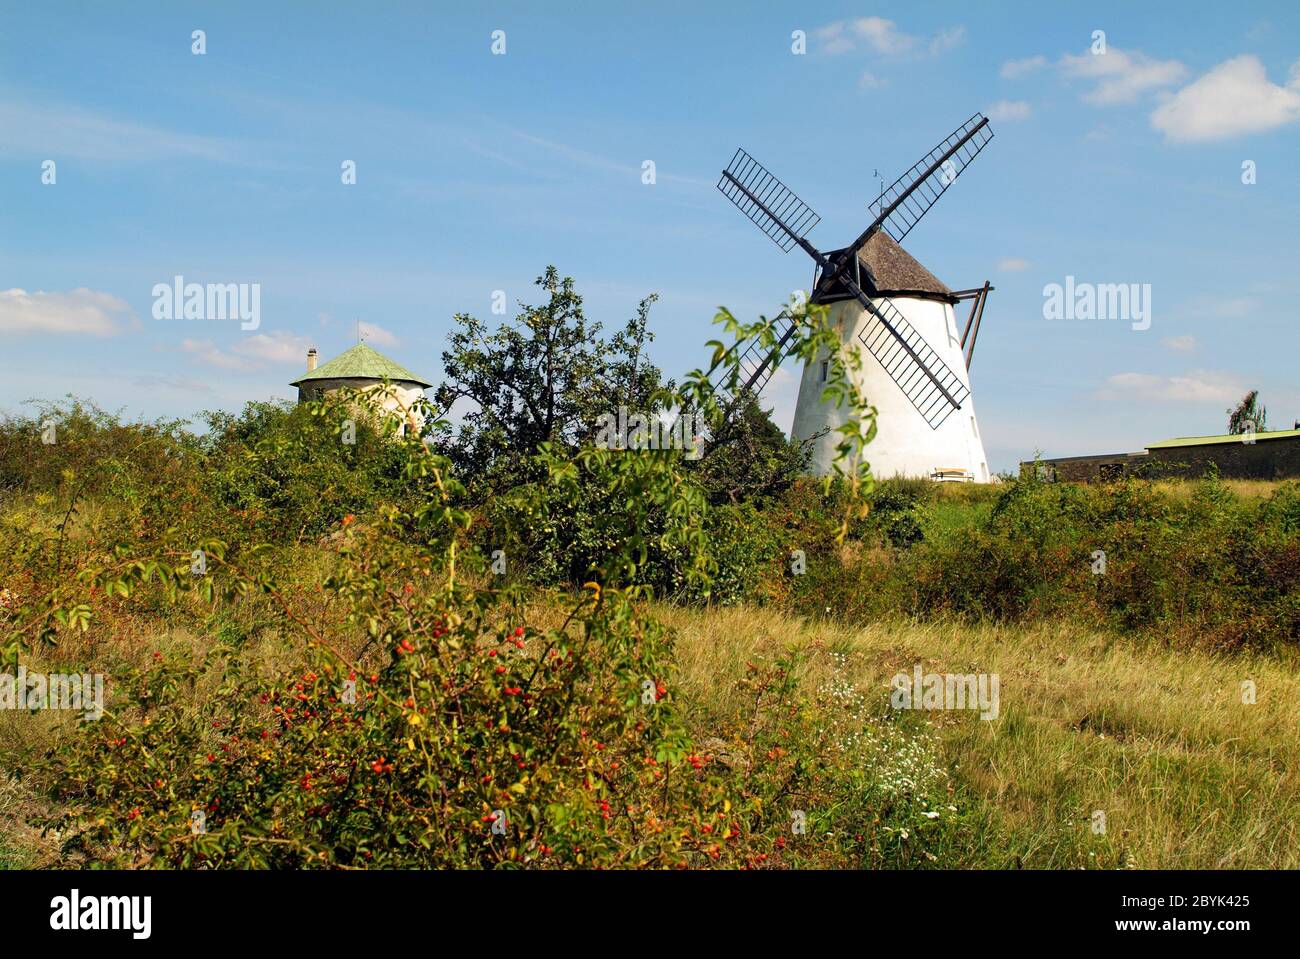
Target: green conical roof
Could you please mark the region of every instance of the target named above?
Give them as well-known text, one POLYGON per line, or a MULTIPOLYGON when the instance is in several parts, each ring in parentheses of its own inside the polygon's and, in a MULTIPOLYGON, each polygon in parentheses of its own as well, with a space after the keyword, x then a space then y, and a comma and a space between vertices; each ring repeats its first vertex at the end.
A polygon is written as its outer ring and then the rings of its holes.
POLYGON ((411 382, 427 389, 431 385, 364 343, 360 343, 289 384, 294 387, 313 380, 357 378, 411 382))

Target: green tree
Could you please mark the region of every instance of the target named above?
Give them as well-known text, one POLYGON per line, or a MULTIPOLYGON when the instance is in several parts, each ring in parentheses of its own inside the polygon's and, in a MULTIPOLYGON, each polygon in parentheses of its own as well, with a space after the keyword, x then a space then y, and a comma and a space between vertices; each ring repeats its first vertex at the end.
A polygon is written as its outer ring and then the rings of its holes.
POLYGON ((646 359, 645 348, 654 339, 648 328, 649 308, 658 297, 652 294, 641 301, 635 316, 611 336, 604 336, 602 324, 587 319, 572 277, 561 278, 553 265, 535 282, 548 296, 542 305, 522 305, 514 321, 490 333, 485 322, 469 314, 457 314, 448 350, 443 353, 445 379, 436 391, 435 402, 444 415, 466 406, 457 429, 443 424, 434 439, 460 473, 472 482, 493 481, 497 489, 519 477, 524 461, 547 443, 573 448, 595 437, 599 415, 616 412, 619 405, 643 411, 651 411, 651 396, 662 387, 660 370, 646 359))
POLYGON ((788 439, 772 419, 770 410, 764 410, 752 394, 737 402, 728 422, 722 427, 695 471, 695 478, 706 491, 711 502, 718 503, 760 499, 778 495, 788 489, 806 468, 810 458, 812 440, 799 443, 788 439))
POLYGON ((1258 390, 1251 390, 1243 398, 1235 408, 1225 411, 1229 414, 1228 431, 1231 435, 1245 433, 1248 429, 1254 432, 1263 432, 1266 428, 1266 408, 1258 402, 1258 390))

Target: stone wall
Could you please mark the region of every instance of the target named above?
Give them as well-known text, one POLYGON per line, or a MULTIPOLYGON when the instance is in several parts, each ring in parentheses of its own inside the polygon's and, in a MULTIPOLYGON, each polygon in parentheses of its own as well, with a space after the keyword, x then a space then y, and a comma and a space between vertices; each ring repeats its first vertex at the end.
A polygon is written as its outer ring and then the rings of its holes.
POLYGON ((1154 449, 1148 451, 1154 473, 1171 476, 1202 476, 1212 462, 1223 478, 1275 480, 1300 477, 1300 436, 1275 439, 1259 440, 1252 444, 1236 442, 1154 449))
MULTIPOLYGON (((1039 460, 1037 464, 1041 479, 1051 482, 1094 482, 1118 479, 1132 472, 1147 460, 1146 453, 1115 453, 1039 460)), ((1022 462, 1021 475, 1027 477, 1032 475, 1035 468, 1035 462, 1022 462)))

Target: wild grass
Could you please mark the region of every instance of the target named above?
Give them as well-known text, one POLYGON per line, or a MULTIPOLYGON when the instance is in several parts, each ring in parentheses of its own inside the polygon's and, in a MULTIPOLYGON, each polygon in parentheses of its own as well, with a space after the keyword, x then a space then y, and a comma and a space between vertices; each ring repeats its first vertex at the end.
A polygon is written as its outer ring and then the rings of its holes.
MULTIPOLYGON (((753 707, 741 683, 751 662, 769 662, 797 650, 802 688, 810 694, 839 682, 858 690, 870 716, 897 719, 937 757, 968 828, 964 847, 951 849, 943 864, 995 868, 1300 868, 1300 671, 1295 657, 1213 654, 1089 631, 1069 624, 1006 626, 901 621, 851 625, 833 620, 808 621, 775 609, 743 607, 703 609, 656 605, 653 614, 675 629, 679 695, 689 708, 697 741, 708 741, 720 719, 735 721, 753 707), (996 673, 1000 678, 1000 715, 990 722, 966 712, 939 711, 890 717, 890 678, 920 663, 925 672, 996 673), (1242 703, 1242 683, 1250 679, 1256 686, 1257 703, 1242 703), (1105 834, 1093 831, 1097 811, 1105 814, 1105 834)), ((0 868, 76 863, 59 857, 56 837, 41 836, 24 823, 42 804, 6 763, 0 766, 0 868)), ((167 628, 153 633, 123 631, 115 654, 102 644, 97 657, 139 661, 155 653, 199 656, 212 638, 167 628)), ((0 714, 0 754, 12 756, 51 746, 70 731, 58 717, 0 714)), ((257 641, 257 659, 269 669, 286 669, 299 654, 267 635, 257 641)), ((546 602, 530 610, 529 621, 550 625, 562 616, 558 602, 546 602)), ((232 614, 229 628, 247 630, 255 619, 232 614)), ((67 650, 58 657, 83 658, 91 649, 67 650)))
MULTIPOLYGON (((688 695, 726 712, 744 707, 735 682, 751 659, 779 654, 788 648, 837 650, 849 657, 852 681, 873 696, 879 710, 887 710, 890 677, 921 663, 925 672, 997 672, 1001 681, 1001 713, 993 722, 953 711, 921 714, 937 735, 953 783, 981 808, 975 811, 999 845, 983 850, 982 864, 990 867, 1297 868, 1300 859, 1300 677, 1295 659, 1211 654, 1100 634, 1065 624, 1002 627, 901 621, 860 626, 797 620, 775 610, 663 608, 659 615, 678 629, 681 676, 688 695), (1257 703, 1242 702, 1242 682, 1255 682, 1257 703), (1105 815, 1105 834, 1093 831, 1097 811, 1105 815)), ((814 668, 803 680, 809 685, 825 680, 814 668)))
MULTIPOLYGON (((1249 500, 1267 500, 1281 486, 1285 485, 1285 481, 1233 479, 1221 479, 1217 481, 1225 490, 1236 497, 1249 500)), ((1179 479, 1165 479, 1150 482, 1151 488, 1157 493, 1169 496, 1180 501, 1186 501, 1191 498, 1196 488, 1194 483, 1179 479)))

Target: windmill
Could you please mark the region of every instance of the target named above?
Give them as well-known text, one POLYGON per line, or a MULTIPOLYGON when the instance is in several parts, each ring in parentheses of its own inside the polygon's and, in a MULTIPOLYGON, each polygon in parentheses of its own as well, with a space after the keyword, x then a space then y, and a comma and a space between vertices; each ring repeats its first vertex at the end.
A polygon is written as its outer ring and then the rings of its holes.
MULTIPOLYGON (((831 322, 867 349, 855 385, 879 412, 878 431, 868 453, 876 476, 923 475, 938 479, 988 479, 986 460, 970 400, 969 368, 990 285, 952 292, 900 247, 902 241, 993 136, 988 119, 976 113, 919 160, 871 203, 875 219, 850 245, 823 254, 805 238, 821 217, 744 150, 738 150, 719 180, 718 189, 785 252, 800 246, 816 263, 810 302, 829 305, 831 322), (970 299, 970 316, 958 338, 953 306, 970 299)), ((828 373, 825 358, 808 363, 800 387, 793 432, 795 439, 815 438, 812 465, 817 473, 829 472, 834 456, 834 429, 844 421, 845 412, 820 400, 828 373)), ((775 320, 776 347, 769 349, 752 342, 739 354, 735 393, 722 390, 732 416, 743 396, 757 396, 771 379, 798 329, 799 318, 784 313, 775 320)))

